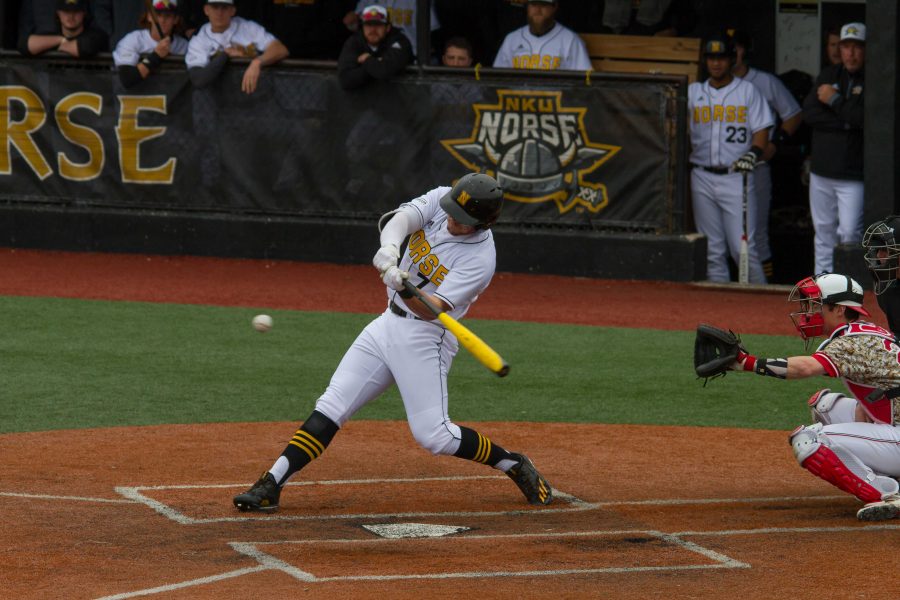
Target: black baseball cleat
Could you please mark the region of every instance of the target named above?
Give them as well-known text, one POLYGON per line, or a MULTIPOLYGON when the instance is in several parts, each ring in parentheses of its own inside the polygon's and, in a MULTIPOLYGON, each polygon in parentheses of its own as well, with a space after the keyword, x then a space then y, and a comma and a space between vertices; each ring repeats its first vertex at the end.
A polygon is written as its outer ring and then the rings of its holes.
POLYGON ((552 489, 549 483, 537 470, 529 458, 522 454, 510 453, 511 457, 517 461, 516 465, 509 469, 506 473, 516 484, 525 496, 530 504, 541 505, 551 504, 553 498, 552 489))
POLYGON ((281 488, 277 484, 274 477, 268 472, 265 472, 255 484, 247 491, 234 497, 232 502, 240 511, 273 512, 277 511, 279 504, 279 500, 281 488))

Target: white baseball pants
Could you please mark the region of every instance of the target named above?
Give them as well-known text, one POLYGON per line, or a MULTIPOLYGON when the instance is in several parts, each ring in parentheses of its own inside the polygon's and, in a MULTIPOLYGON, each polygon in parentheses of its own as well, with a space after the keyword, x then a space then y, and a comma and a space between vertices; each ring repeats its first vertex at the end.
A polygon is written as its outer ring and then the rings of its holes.
POLYGON ((824 177, 811 173, 809 191, 810 209, 815 232, 814 239, 814 252, 815 256, 814 273, 832 272, 834 248, 839 244, 850 244, 860 242, 862 238, 864 217, 863 213, 864 185, 862 181, 836 179, 824 177))
MULTIPOLYGON (((691 173, 691 184, 694 219, 698 231, 707 238, 707 280, 715 282, 730 282, 727 259, 729 255, 739 264, 741 239, 743 232, 743 178, 740 173, 716 174, 695 167, 691 173)), ((756 246, 757 204, 754 177, 748 176, 748 208, 747 223, 749 266, 749 279, 751 283, 766 283, 756 246)))
POLYGON ((396 383, 404 405, 409 426, 415 440, 424 448, 435 454, 454 454, 459 447, 461 436, 460 428, 450 420, 448 413, 447 377, 453 358, 458 350, 458 343, 454 335, 435 323, 397 316, 387 311, 366 326, 344 355, 325 392, 316 403, 316 409, 340 426, 366 404, 380 395, 391 385, 396 383))

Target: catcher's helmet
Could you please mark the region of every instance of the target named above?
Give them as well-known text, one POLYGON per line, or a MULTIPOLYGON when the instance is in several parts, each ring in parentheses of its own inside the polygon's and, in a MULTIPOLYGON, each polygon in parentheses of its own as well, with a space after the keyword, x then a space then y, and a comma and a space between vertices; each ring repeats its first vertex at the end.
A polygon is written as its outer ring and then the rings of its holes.
POLYGON ((900 226, 900 216, 892 215, 869 226, 864 234, 862 244, 865 251, 865 259, 868 267, 875 281, 875 293, 880 294, 887 290, 897 279, 900 262, 900 243, 896 231, 900 226))
POLYGON ((485 174, 479 173, 469 173, 458 180, 451 190, 440 199, 440 207, 450 216, 459 223, 482 229, 488 228, 496 222, 502 209, 503 199, 503 190, 495 179, 485 174))
POLYGON ((824 335, 824 318, 822 314, 822 304, 844 305, 867 317, 871 315, 862 305, 864 296, 863 287, 849 276, 830 273, 825 273, 814 277, 807 277, 796 284, 790 293, 789 302, 800 302, 799 310, 790 313, 791 318, 802 339, 807 340, 824 335))
POLYGON ((727 35, 714 35, 706 40, 703 47, 703 53, 705 57, 714 56, 725 56, 732 57, 735 55, 735 51, 732 38, 727 35))

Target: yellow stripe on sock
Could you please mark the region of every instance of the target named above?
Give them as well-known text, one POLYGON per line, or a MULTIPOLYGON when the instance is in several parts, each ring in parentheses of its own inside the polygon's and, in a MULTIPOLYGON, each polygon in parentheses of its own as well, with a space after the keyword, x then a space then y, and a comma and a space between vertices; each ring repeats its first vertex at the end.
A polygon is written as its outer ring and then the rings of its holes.
POLYGON ((311 447, 315 450, 317 455, 321 455, 325 448, 323 444, 318 440, 314 437, 305 431, 301 430, 297 430, 294 437, 296 439, 299 437, 305 438, 309 442, 311 443, 311 447))
POLYGON ((485 437, 478 433, 479 445, 474 460, 485 464, 490 454, 490 448, 491 444, 489 439, 485 437))
POLYGON ((297 447, 303 451, 309 456, 310 460, 314 460, 316 457, 312 452, 312 451, 305 446, 292 439, 288 443, 289 445, 293 445, 297 447))

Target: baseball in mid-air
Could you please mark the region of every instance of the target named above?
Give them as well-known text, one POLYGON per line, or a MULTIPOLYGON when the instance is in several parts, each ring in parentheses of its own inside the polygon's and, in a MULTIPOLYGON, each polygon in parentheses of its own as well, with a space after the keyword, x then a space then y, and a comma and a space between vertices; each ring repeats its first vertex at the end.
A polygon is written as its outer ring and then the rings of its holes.
POLYGON ((272 328, 273 324, 273 320, 271 316, 263 314, 255 316, 252 320, 252 325, 255 330, 262 333, 268 332, 272 328))

